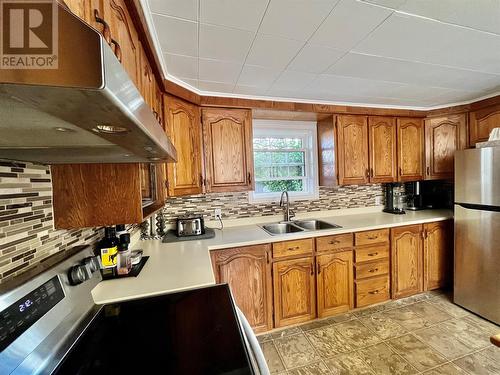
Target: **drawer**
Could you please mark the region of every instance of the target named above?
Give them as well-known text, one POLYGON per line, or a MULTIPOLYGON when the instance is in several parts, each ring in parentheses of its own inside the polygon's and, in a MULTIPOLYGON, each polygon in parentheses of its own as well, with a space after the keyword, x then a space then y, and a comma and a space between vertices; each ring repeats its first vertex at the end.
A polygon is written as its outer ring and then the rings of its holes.
POLYGON ((273 243, 273 248, 272 250, 274 258, 279 258, 292 256, 305 254, 309 255, 312 254, 314 245, 312 237, 311 239, 307 239, 288 241, 283 242, 273 243))
POLYGON ((377 260, 380 259, 389 258, 390 248, 389 243, 386 244, 356 248, 355 249, 355 262, 357 263, 377 260))
POLYGON ((384 276, 356 281, 356 307, 361 307, 370 305, 376 303, 382 302, 390 299, 389 275, 384 276))
POLYGON ((319 252, 334 250, 346 248, 349 248, 353 246, 353 233, 345 233, 347 234, 334 235, 330 236, 318 237, 316 239, 316 251, 319 252))
POLYGON ((389 242, 389 229, 374 230, 355 233, 355 246, 364 245, 369 245, 378 243, 389 242))
POLYGON ((377 276, 384 275, 389 275, 389 259, 386 260, 379 261, 373 262, 356 264, 355 269, 355 276, 357 280, 360 279, 377 276))

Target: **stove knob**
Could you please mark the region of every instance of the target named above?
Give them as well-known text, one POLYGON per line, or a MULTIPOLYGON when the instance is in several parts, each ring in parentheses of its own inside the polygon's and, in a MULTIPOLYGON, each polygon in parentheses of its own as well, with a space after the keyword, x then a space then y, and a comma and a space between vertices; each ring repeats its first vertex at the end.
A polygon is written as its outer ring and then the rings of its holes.
POLYGON ((83 264, 89 268, 92 273, 93 273, 100 269, 100 265, 99 262, 98 257, 94 257, 90 256, 92 257, 88 257, 83 260, 83 264))
POLYGON ((77 285, 82 283, 91 278, 92 273, 89 266, 85 265, 76 265, 70 268, 69 272, 68 277, 71 284, 73 285, 77 285))

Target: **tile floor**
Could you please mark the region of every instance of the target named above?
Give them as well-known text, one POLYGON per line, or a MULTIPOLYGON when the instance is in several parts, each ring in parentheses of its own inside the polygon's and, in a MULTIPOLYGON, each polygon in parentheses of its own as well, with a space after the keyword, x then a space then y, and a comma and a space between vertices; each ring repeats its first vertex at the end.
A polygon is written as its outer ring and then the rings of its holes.
POLYGON ((489 343, 489 336, 500 332, 500 327, 482 319, 451 303, 450 297, 440 291, 433 291, 336 316, 261 335, 258 338, 272 374, 305 375, 334 374, 339 375, 390 374, 416 374, 423 373, 432 375, 465 374, 500 374, 500 349, 489 343))

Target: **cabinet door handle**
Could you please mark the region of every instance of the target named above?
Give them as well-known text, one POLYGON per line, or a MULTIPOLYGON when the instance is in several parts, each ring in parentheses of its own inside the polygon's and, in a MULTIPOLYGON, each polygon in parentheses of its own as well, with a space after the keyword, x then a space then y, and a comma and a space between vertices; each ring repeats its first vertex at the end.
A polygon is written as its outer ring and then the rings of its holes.
POLYGON ((378 268, 373 268, 375 269, 370 269, 369 272, 371 273, 379 271, 378 270, 378 268))
POLYGON ((367 239, 372 240, 374 240, 378 238, 378 236, 376 235, 374 236, 368 236, 367 239))
POLYGON ((378 252, 376 252, 367 254, 369 256, 374 256, 378 255, 378 252))
POLYGON ((311 272, 310 273, 311 276, 315 275, 314 274, 314 265, 313 263, 310 267, 311 272))
POLYGON ((381 291, 378 290, 373 291, 367 292, 370 294, 377 294, 381 291))
POLYGON ((111 44, 114 45, 114 53, 120 63, 122 62, 122 53, 120 45, 115 39, 111 38, 111 44))
POLYGON ((248 184, 251 184, 252 180, 251 174, 249 171, 247 178, 248 184))
POLYGON ((200 186, 203 186, 204 184, 203 176, 204 175, 200 174, 199 179, 200 186))
POLYGON ((269 264, 270 263, 269 258, 269 253, 267 250, 265 253, 266 259, 266 263, 269 264))
POLYGON ((294 246, 296 247, 290 247, 286 249, 290 251, 301 249, 300 248, 300 246, 294 246))
POLYGON ((373 179, 374 175, 373 168, 370 168, 370 177, 372 177, 373 179))
POLYGON ((111 45, 111 33, 110 28, 108 24, 105 20, 101 18, 97 9, 94 9, 94 13, 95 21, 98 23, 102 24, 103 26, 102 34, 105 40, 108 44, 109 45, 111 45))
POLYGON ((399 167, 399 175, 402 176, 403 174, 403 172, 402 167, 399 167))
POLYGON ((369 168, 367 168, 365 172, 367 178, 371 177, 370 176, 369 168))
POLYGON ((320 263, 317 263, 317 273, 320 274, 321 272, 321 267, 320 263))
POLYGON ((427 175, 430 175, 430 168, 428 165, 426 168, 427 175))
POLYGON ((338 240, 332 240, 328 242, 329 244, 334 245, 334 244, 338 244, 341 242, 338 240))

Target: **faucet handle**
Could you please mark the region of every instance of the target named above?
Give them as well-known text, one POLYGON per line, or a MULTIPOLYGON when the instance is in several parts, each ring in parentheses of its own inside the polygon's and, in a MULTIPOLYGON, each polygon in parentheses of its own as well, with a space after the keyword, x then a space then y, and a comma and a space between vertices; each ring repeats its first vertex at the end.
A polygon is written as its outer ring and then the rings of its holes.
POLYGON ((289 209, 289 220, 291 220, 294 216, 295 218, 295 212, 291 209, 289 209))

